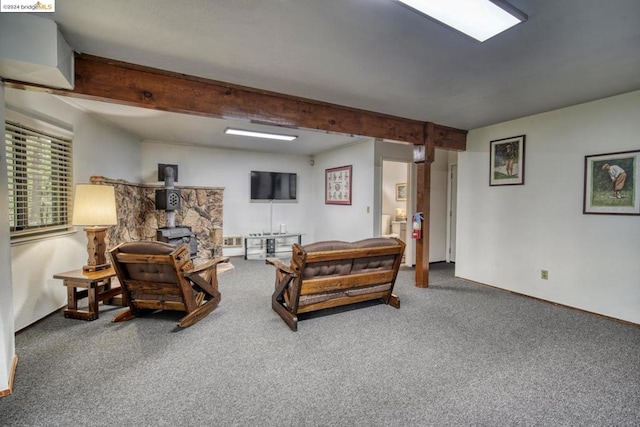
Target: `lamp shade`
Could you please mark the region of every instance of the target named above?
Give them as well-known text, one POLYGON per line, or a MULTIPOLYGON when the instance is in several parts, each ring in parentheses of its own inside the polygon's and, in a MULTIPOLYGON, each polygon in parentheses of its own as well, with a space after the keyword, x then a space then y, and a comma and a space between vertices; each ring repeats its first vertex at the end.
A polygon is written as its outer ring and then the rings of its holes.
POLYGON ((98 226, 117 225, 117 217, 114 187, 102 185, 78 184, 75 192, 73 214, 72 225, 98 226))

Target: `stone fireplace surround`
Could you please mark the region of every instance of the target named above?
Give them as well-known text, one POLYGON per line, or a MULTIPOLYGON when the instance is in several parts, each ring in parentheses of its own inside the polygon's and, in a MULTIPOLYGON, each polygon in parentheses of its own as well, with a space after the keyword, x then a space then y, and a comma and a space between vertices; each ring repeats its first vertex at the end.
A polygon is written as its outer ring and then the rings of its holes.
MULTIPOLYGON (((92 184, 113 186, 115 190, 118 221, 118 225, 110 227, 107 233, 106 241, 108 250, 123 242, 142 240, 156 240, 156 233, 159 227, 166 227, 166 210, 156 210, 155 203, 155 190, 164 188, 163 185, 140 184, 98 176, 92 176, 90 180, 92 184)), ((222 229, 223 197, 224 187, 215 187, 174 186, 181 193, 181 208, 176 211, 176 226, 189 226, 194 233, 198 243, 198 252, 195 262, 198 263, 216 256, 222 256, 222 229)))

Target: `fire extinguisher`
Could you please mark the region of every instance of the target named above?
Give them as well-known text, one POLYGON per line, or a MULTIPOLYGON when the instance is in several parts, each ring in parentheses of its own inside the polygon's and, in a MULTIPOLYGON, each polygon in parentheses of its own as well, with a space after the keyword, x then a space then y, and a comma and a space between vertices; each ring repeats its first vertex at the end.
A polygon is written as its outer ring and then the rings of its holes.
POLYGON ((413 215, 412 228, 412 238, 415 239, 421 239, 422 237, 422 221, 423 219, 422 212, 418 212, 413 215))

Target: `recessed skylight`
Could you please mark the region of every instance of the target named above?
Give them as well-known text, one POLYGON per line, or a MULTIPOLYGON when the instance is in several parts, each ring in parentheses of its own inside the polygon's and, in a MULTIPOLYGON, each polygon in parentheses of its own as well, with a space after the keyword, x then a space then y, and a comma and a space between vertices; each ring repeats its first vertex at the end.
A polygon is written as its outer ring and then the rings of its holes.
POLYGON ((415 10, 482 42, 526 20, 527 16, 504 1, 498 0, 396 0, 415 10))
POLYGON ((235 135, 269 139, 282 140, 287 141, 291 141, 295 140, 298 136, 292 135, 279 134, 264 132, 260 132, 238 129, 228 128, 225 130, 225 134, 235 135))

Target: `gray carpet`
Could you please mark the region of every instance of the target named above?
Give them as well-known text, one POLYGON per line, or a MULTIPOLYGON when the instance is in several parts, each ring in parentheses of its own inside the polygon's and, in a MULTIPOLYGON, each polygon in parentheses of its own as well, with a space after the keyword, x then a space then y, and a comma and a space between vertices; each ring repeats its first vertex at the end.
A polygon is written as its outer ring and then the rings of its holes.
POLYGON ((292 332, 270 307, 274 270, 262 262, 232 258, 235 269, 220 276, 221 304, 210 316, 184 331, 175 327, 180 314, 163 312, 116 325, 109 320, 122 308, 103 306, 100 319, 93 322, 66 319, 58 312, 17 335, 16 344, 19 363, 13 394, 0 400, 0 426, 162 426, 167 425, 274 426, 640 426, 640 328, 455 279, 451 264, 432 265, 429 289, 413 287, 413 270, 401 270, 395 292, 402 302, 399 310, 383 304, 363 303, 352 309, 337 309, 301 316, 298 332, 292 332))

